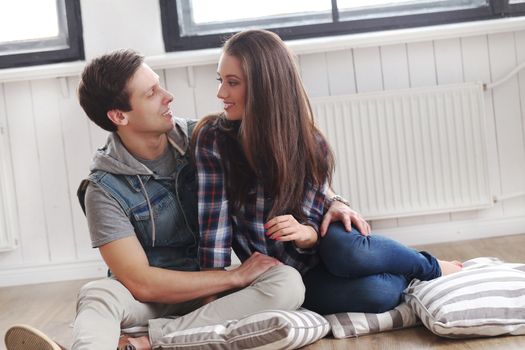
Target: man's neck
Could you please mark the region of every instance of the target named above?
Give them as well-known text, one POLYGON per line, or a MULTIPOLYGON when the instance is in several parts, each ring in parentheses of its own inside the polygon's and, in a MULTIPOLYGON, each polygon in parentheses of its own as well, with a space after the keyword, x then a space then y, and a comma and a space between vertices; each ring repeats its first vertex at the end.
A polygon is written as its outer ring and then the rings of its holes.
POLYGON ((161 156, 165 151, 168 146, 168 140, 166 134, 156 135, 131 135, 121 132, 117 132, 117 133, 126 149, 134 156, 143 159, 148 160, 152 160, 157 158, 161 156))

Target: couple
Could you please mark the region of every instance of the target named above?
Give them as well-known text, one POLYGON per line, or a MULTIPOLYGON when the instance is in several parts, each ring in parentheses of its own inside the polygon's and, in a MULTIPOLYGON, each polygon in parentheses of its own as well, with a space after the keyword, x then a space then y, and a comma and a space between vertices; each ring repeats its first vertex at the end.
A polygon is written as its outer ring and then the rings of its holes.
MULTIPOLYGON (((224 113, 206 117, 199 122, 173 118, 169 108, 174 97, 159 85, 159 78, 143 61, 141 56, 129 50, 118 51, 93 60, 84 70, 78 91, 80 103, 91 120, 110 133, 106 146, 95 154, 89 178, 79 187, 79 197, 87 217, 93 246, 98 247, 110 271, 110 278, 89 283, 79 292, 75 322, 73 349, 135 349, 170 348, 170 332, 239 318, 251 313, 271 309, 291 310, 302 306, 323 314, 338 312, 381 312, 395 307, 401 300, 401 293, 412 278, 430 279, 459 270, 460 265, 437 260, 426 252, 418 252, 386 238, 369 234, 369 225, 328 187, 333 169, 333 157, 326 141, 314 125, 310 105, 291 54, 277 35, 263 30, 251 30, 236 34, 225 43, 218 67, 218 96, 224 103, 224 113), (136 338, 120 337, 121 329, 131 329, 147 325, 148 336, 136 338), (226 271, 232 248, 243 262, 239 267, 226 271), (168 316, 184 315, 174 320, 168 316), (329 226, 330 221, 343 221, 329 226)), ((27 326, 14 326, 6 335, 7 349, 33 349, 26 344, 41 342, 38 349, 61 349, 39 331, 27 326)))

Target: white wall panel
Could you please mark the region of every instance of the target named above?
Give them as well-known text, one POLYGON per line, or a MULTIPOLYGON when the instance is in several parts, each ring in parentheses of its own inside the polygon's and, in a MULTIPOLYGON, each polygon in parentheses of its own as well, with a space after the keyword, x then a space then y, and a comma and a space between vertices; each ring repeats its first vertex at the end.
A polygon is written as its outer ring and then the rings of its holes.
POLYGON ((10 137, 13 165, 14 178, 19 218, 21 252, 25 263, 43 263, 49 261, 50 249, 46 229, 46 218, 43 211, 44 205, 42 197, 42 190, 41 173, 39 165, 39 152, 36 138, 35 119, 30 82, 4 83, 4 90, 6 105, 6 109, 10 131, 10 137))
MULTIPOLYGON (((496 134, 498 146, 501 188, 503 196, 525 190, 525 150, 523 144, 524 140, 519 89, 518 84, 518 77, 514 76, 503 84, 498 86, 493 90, 496 126, 496 134)), ((496 80, 504 76, 517 65, 516 52, 516 43, 514 33, 502 33, 504 34, 489 35, 489 54, 491 66, 492 80, 496 80)), ((525 198, 507 199, 503 204, 505 215, 517 215, 523 213, 525 206, 525 198)))
POLYGON ((429 41, 427 42, 407 43, 407 49, 409 66, 410 80, 410 86, 413 87, 436 85, 436 72, 433 42, 429 41))
POLYGON ((381 61, 383 77, 383 84, 385 90, 404 88, 410 87, 410 81, 409 68, 407 56, 407 48, 405 44, 399 44, 395 45, 389 45, 381 47, 381 61))
POLYGON ((46 231, 49 247, 50 260, 54 262, 69 261, 76 259, 76 248, 71 215, 70 216, 69 186, 65 161, 63 135, 60 118, 58 101, 60 94, 57 78, 33 81, 31 87, 35 123, 36 141, 39 157, 39 169, 43 202, 43 212, 45 216, 45 227, 41 227, 46 231))
POLYGON ((327 72, 326 56, 325 53, 319 53, 315 54, 307 54, 299 56, 300 73, 308 95, 312 97, 323 96, 330 95, 329 80, 327 72))
MULTIPOLYGON (((520 96, 521 118, 522 122, 522 135, 525 135, 525 71, 521 71, 518 75, 518 79, 520 96)), ((525 62, 525 30, 514 33, 515 34, 516 52, 517 62, 522 63, 520 62, 525 62)), ((522 140, 525 140, 525 136, 523 136, 522 140)))
MULTIPOLYGON (((406 88, 410 88, 407 53, 407 48, 405 44, 398 44, 396 45, 389 45, 381 47, 381 65, 383 89, 388 90, 406 88)), ((372 228, 375 229, 398 227, 398 219, 384 219, 372 222, 372 228)), ((386 168, 385 171, 392 174, 392 183, 401 183, 401 179, 393 174, 399 174, 401 165, 397 162, 392 164, 392 169, 386 168)), ((392 193, 391 197, 391 201, 400 200, 404 194, 403 189, 398 186, 390 186, 389 189, 392 193)), ((395 140, 384 135, 382 144, 384 148, 396 149, 395 140)), ((388 128, 394 129, 398 126, 393 118, 387 118, 388 128)), ((384 152, 388 151, 385 149, 384 152)))
POLYGON ((76 196, 76 192, 81 180, 87 177, 89 173, 89 167, 93 155, 97 147, 102 145, 92 146, 89 131, 89 123, 91 123, 79 105, 76 98, 76 86, 79 79, 70 77, 67 81, 67 88, 66 93, 59 95, 59 108, 63 133, 65 162, 68 170, 67 179, 69 186, 68 194, 71 205, 69 210, 69 214, 72 218, 76 247, 77 259, 82 260, 94 259, 99 257, 97 250, 91 248, 91 243, 87 227, 87 223, 76 196))
POLYGON ((355 79, 355 75, 352 52, 351 50, 343 50, 326 53, 326 64, 328 72, 328 84, 331 95, 351 94, 356 92, 355 79))
MULTIPOLYGON (((464 80, 468 82, 491 82, 489 54, 488 51, 488 39, 486 35, 466 38, 461 39, 462 53, 461 51, 464 80)), ((489 164, 489 182, 493 193, 498 194, 501 190, 501 185, 499 179, 499 167, 496 165, 499 164, 495 126, 493 99, 493 91, 485 91, 486 115, 486 140, 485 140, 489 164)), ((475 213, 478 219, 497 217, 503 215, 503 208, 501 203, 495 203, 493 208, 486 210, 480 210, 475 213)))
POLYGON ((383 89, 380 52, 378 47, 373 47, 369 48, 364 48, 354 49, 354 67, 355 71, 357 92, 364 93, 362 92, 378 91, 383 89))
MULTIPOLYGON (((409 68, 410 83, 410 87, 418 87, 433 86, 437 84, 437 73, 436 60, 434 48, 434 42, 423 42, 407 44, 407 52, 409 68)), ((450 220, 450 214, 437 214, 418 217, 399 218, 398 223, 401 226, 407 226, 426 225, 439 222, 446 222, 450 220)))
MULTIPOLYGON (((439 85, 444 84, 450 84, 459 83, 464 81, 464 71, 462 57, 461 42, 459 38, 439 40, 434 42, 434 49, 436 60, 436 66, 437 82, 439 85)), ((458 220, 477 219, 477 211, 464 211, 466 212, 451 213, 451 220, 458 220)), ((457 166, 462 167, 468 165, 465 163, 474 161, 471 159, 466 159, 457 166)), ((463 145, 466 149, 470 145, 463 145)))
POLYGON ((463 82, 463 71, 460 41, 459 37, 454 39, 438 40, 434 42, 434 47, 436 67, 436 74, 437 84, 450 84, 463 82))
POLYGON ((200 118, 208 114, 218 112, 222 110, 222 105, 217 97, 218 81, 216 80, 217 74, 217 69, 216 65, 210 65, 194 68, 195 90, 195 105, 196 117, 200 118))
MULTIPOLYGON (((352 50, 343 50, 339 51, 326 53, 326 72, 328 79, 328 95, 337 95, 352 94, 356 92, 355 77, 352 50)), ((357 166, 357 157, 353 151, 355 150, 353 137, 349 134, 345 134, 346 126, 349 122, 348 116, 345 117, 341 112, 334 116, 336 124, 343 126, 335 130, 319 123, 319 127, 327 133, 325 136, 330 140, 338 139, 343 141, 332 147, 334 153, 338 151, 335 147, 339 148, 339 153, 346 155, 343 157, 336 157, 336 168, 341 169, 348 174, 351 168, 357 166)), ((350 187, 356 187, 357 179, 353 177, 351 178, 334 178, 332 188, 339 193, 348 193, 350 187)), ((323 124, 326 121, 322 120, 323 124)))
MULTIPOLYGON (((0 229, 5 229, 9 231, 4 232, 7 241, 7 235, 14 236, 10 239, 15 240, 19 239, 18 213, 18 209, 16 205, 16 190, 14 184, 14 176, 12 166, 12 153, 10 143, 10 131, 8 122, 4 91, 4 84, 0 84, 0 131, 1 161, 2 168, 0 172, 2 178, 0 186, 2 198, 0 207, 3 211, 0 215, 0 229)), ((14 265, 23 261, 21 249, 3 251, 0 255, 0 266, 14 265)))
POLYGON ((195 102, 195 92, 194 69, 192 66, 187 68, 178 68, 167 70, 165 74, 166 78, 166 87, 174 96, 174 100, 172 103, 172 110, 177 117, 190 118, 196 118, 197 116, 195 102))

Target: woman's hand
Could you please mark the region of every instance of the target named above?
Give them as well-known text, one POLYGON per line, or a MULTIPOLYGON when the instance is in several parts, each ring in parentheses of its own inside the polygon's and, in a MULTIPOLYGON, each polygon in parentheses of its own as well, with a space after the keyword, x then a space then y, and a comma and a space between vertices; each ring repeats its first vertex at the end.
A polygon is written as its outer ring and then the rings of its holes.
POLYGON ((291 215, 281 215, 274 218, 265 223, 264 227, 266 230, 265 235, 271 239, 274 239, 280 241, 293 241, 297 247, 305 249, 313 247, 318 240, 317 233, 313 227, 301 224, 291 215))
POLYGON ((352 209, 348 206, 338 201, 333 201, 330 206, 328 210, 325 214, 322 222, 320 226, 320 233, 321 237, 324 237, 327 231, 329 224, 337 221, 341 221, 348 232, 352 231, 352 224, 364 237, 370 234, 371 230, 370 226, 366 220, 357 212, 352 209))

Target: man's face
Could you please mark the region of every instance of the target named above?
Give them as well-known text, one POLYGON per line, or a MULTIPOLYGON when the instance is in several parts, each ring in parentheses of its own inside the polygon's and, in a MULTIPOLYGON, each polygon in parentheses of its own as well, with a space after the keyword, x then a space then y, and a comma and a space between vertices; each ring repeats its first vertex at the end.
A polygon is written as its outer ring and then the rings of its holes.
POLYGON ((137 70, 128 83, 127 86, 130 96, 131 111, 123 113, 128 117, 127 128, 138 133, 157 134, 162 134, 167 132, 173 128, 172 117, 172 113, 170 109, 170 105, 173 100, 173 95, 159 85, 159 77, 147 64, 142 64, 137 70))

